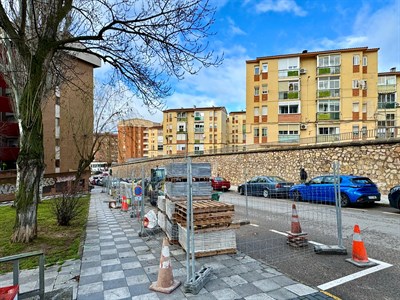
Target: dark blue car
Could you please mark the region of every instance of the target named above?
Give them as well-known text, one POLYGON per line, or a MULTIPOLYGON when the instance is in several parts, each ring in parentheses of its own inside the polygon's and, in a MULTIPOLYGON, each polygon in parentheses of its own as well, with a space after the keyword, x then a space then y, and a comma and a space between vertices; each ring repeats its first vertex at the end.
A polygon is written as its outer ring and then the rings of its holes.
MULTIPOLYGON (((373 203, 377 201, 380 201, 381 195, 376 185, 369 178, 365 177, 349 175, 340 175, 340 184, 341 206, 345 207, 354 204, 373 203)), ((332 175, 325 175, 323 176, 319 176, 312 179, 307 183, 295 185, 289 190, 290 197, 296 201, 311 201, 331 203, 335 203, 335 192, 334 185, 335 177, 332 175)))

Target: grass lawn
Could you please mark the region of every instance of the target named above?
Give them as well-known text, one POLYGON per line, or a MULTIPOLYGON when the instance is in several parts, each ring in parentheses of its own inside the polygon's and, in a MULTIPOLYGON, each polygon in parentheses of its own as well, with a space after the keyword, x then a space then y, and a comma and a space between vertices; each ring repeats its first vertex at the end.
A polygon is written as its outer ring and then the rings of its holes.
MULTIPOLYGON (((16 215, 16 210, 10 206, 6 206, 0 207, 0 257, 34 251, 42 250, 45 255, 45 264, 51 264, 62 263, 66 260, 79 258, 79 249, 80 243, 84 236, 88 213, 89 208, 90 196, 88 195, 81 199, 82 203, 82 210, 78 217, 71 222, 71 226, 58 226, 54 215, 51 209, 51 200, 46 200, 39 204, 38 209, 38 234, 36 239, 32 242, 27 244, 19 243, 11 243, 10 238, 12 233, 16 215)), ((38 257, 20 260, 20 269, 32 268, 38 266, 38 257)), ((12 271, 12 264, 1 263, 0 266, 0 274, 7 272, 12 271)))

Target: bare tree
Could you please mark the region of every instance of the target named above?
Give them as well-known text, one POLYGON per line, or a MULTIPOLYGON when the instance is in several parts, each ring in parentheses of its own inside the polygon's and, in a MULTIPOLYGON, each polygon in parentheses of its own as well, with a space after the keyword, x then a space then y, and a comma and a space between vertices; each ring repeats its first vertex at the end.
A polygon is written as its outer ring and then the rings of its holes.
POLYGON ((43 131, 41 105, 52 82, 59 79, 61 70, 58 66, 66 54, 78 55, 84 53, 89 53, 98 57, 115 69, 119 77, 150 107, 156 107, 162 103, 161 99, 172 92, 167 82, 170 75, 182 79, 185 73, 195 74, 200 68, 218 65, 222 61, 209 50, 207 42, 215 11, 206 0, 75 0, 10 0, 0 2, 1 56, 1 71, 12 89, 13 99, 20 130, 20 152, 17 163, 17 187, 16 198, 17 216, 12 241, 28 242, 37 236, 37 204, 39 200, 40 179, 44 171, 43 142, 43 131))

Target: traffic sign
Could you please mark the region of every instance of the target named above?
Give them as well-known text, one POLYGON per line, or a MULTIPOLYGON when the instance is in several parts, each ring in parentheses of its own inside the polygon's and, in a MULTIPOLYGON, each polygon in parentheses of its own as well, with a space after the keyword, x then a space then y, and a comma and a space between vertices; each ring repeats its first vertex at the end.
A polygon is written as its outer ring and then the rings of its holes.
POLYGON ((142 187, 139 185, 135 187, 134 190, 134 194, 137 196, 141 196, 142 194, 142 187))

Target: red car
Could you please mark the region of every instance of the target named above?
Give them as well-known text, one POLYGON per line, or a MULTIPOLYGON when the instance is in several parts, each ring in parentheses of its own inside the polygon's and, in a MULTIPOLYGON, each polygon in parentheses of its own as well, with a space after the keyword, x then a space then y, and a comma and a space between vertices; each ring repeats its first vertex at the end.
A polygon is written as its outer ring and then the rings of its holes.
POLYGON ((231 185, 229 180, 228 182, 225 178, 221 177, 214 177, 212 178, 211 179, 211 184, 213 189, 216 190, 221 190, 225 191, 230 189, 231 185))

